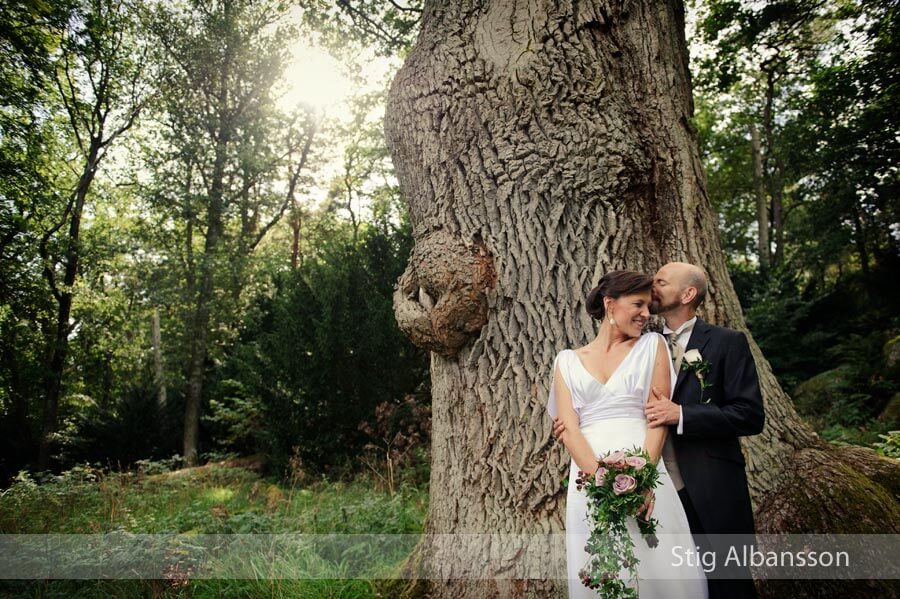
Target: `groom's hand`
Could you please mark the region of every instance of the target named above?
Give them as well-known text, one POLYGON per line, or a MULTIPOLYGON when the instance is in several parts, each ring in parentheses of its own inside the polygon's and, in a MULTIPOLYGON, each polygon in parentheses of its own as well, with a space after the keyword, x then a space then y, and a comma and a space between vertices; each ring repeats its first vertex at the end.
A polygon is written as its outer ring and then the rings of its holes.
POLYGON ((562 435, 565 430, 565 426, 562 420, 558 416, 553 422, 554 430, 553 428, 553 433, 557 439, 557 440, 561 440, 562 435))
POLYGON ((662 426, 677 425, 680 417, 680 406, 674 403, 657 388, 653 387, 650 399, 645 406, 645 414, 648 424, 652 428, 662 426))

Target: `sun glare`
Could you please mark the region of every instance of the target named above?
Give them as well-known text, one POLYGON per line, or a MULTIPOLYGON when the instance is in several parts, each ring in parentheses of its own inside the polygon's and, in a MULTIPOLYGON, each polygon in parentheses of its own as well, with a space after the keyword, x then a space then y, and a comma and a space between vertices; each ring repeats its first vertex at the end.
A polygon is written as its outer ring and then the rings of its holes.
POLYGON ((286 110, 294 109, 300 104, 306 104, 318 111, 331 113, 335 110, 339 110, 344 103, 353 93, 353 84, 343 73, 341 64, 324 50, 309 45, 306 40, 300 40, 293 48, 293 59, 286 69, 284 79, 284 92, 279 101, 282 108, 286 110))

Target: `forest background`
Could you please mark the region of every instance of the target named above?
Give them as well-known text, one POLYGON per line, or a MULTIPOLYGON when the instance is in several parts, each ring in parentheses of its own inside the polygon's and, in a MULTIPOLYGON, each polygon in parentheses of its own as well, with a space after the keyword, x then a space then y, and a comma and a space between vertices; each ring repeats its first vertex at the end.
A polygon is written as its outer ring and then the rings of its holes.
MULTIPOLYGON (((85 464, 104 470, 190 465, 254 455, 268 475, 296 482, 324 477, 351 479, 364 471, 392 493, 401 484, 428 486, 429 395, 428 354, 412 345, 396 327, 391 299, 414 242, 384 138, 382 121, 388 85, 415 37, 421 8, 417 2, 218 1, 133 3, 119 0, 21 1, 0 7, 0 408, 0 482, 4 485, 85 464)), ((892 1, 742 2, 711 0, 689 4, 687 17, 697 134, 730 271, 750 329, 798 411, 827 440, 873 447, 899 458, 900 392, 900 171, 900 130, 894 112, 900 104, 900 12, 892 1)))

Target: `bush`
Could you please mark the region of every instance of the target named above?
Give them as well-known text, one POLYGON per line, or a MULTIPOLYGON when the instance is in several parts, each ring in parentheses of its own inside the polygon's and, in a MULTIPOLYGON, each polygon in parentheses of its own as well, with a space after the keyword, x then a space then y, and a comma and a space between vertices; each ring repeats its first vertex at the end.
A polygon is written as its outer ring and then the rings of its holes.
POLYGON ((886 434, 879 435, 879 438, 883 439, 883 441, 874 443, 873 446, 879 454, 888 457, 900 459, 900 430, 893 430, 886 434))
POLYGON ((899 350, 895 350, 899 321, 896 310, 897 278, 888 270, 873 270, 868 277, 861 272, 851 271, 829 282, 817 277, 806 278, 802 271, 788 265, 765 276, 741 272, 739 278, 742 303, 746 308, 748 326, 783 387, 795 389, 792 394, 798 412, 808 418, 822 435, 836 440, 852 439, 867 446, 872 442, 872 432, 888 426, 892 417, 888 407, 900 387, 899 350))
POLYGON ((99 407, 87 398, 74 407, 69 401, 61 425, 58 462, 65 469, 79 463, 98 463, 113 469, 129 468, 139 460, 165 459, 179 452, 182 437, 183 405, 176 394, 170 392, 168 402, 164 408, 159 407, 155 388, 133 386, 126 396, 106 407, 99 407))
POLYGON ((280 476, 288 473, 292 459, 299 462, 308 474, 334 468, 360 453, 370 440, 358 427, 360 422, 373 420, 378 404, 391 403, 417 390, 427 399, 427 389, 421 389, 428 373, 428 354, 414 347, 397 328, 392 305, 393 286, 404 267, 409 248, 406 233, 391 233, 375 228, 361 229, 359 242, 336 233, 322 239, 317 254, 294 271, 276 276, 274 295, 258 297, 254 311, 255 317, 222 368, 222 379, 232 381, 231 388, 240 390, 240 399, 259 403, 245 404, 246 409, 258 410, 259 425, 254 432, 272 467, 280 476))
MULTIPOLYGON (((403 471, 421 474, 414 467, 423 460, 427 465, 428 455, 416 450, 427 448, 430 444, 431 420, 430 408, 422 403, 413 395, 407 395, 401 403, 384 402, 377 407, 374 422, 361 422, 358 428, 368 436, 370 440, 365 446, 361 459, 393 496, 403 471)), ((427 478, 411 480, 411 484, 420 484, 427 481, 427 478)))

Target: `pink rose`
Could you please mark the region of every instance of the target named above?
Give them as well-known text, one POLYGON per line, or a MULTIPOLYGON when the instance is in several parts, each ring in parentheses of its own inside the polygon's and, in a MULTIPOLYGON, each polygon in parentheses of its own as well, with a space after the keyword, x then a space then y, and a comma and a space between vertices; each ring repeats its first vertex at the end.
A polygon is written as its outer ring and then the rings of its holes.
POLYGON ((603 459, 604 463, 612 467, 622 467, 625 463, 625 455, 623 451, 614 451, 603 459))
POLYGON ((646 465, 647 461, 643 457, 637 456, 629 456, 625 458, 626 464, 636 469, 636 470, 640 470, 646 465))
POLYGON ((636 480, 631 476, 623 474, 619 474, 615 478, 613 490, 616 495, 621 495, 633 491, 637 485, 636 480))
POLYGON ((595 474, 595 481, 596 485, 601 486, 605 484, 606 476, 608 472, 607 468, 599 467, 595 474))

